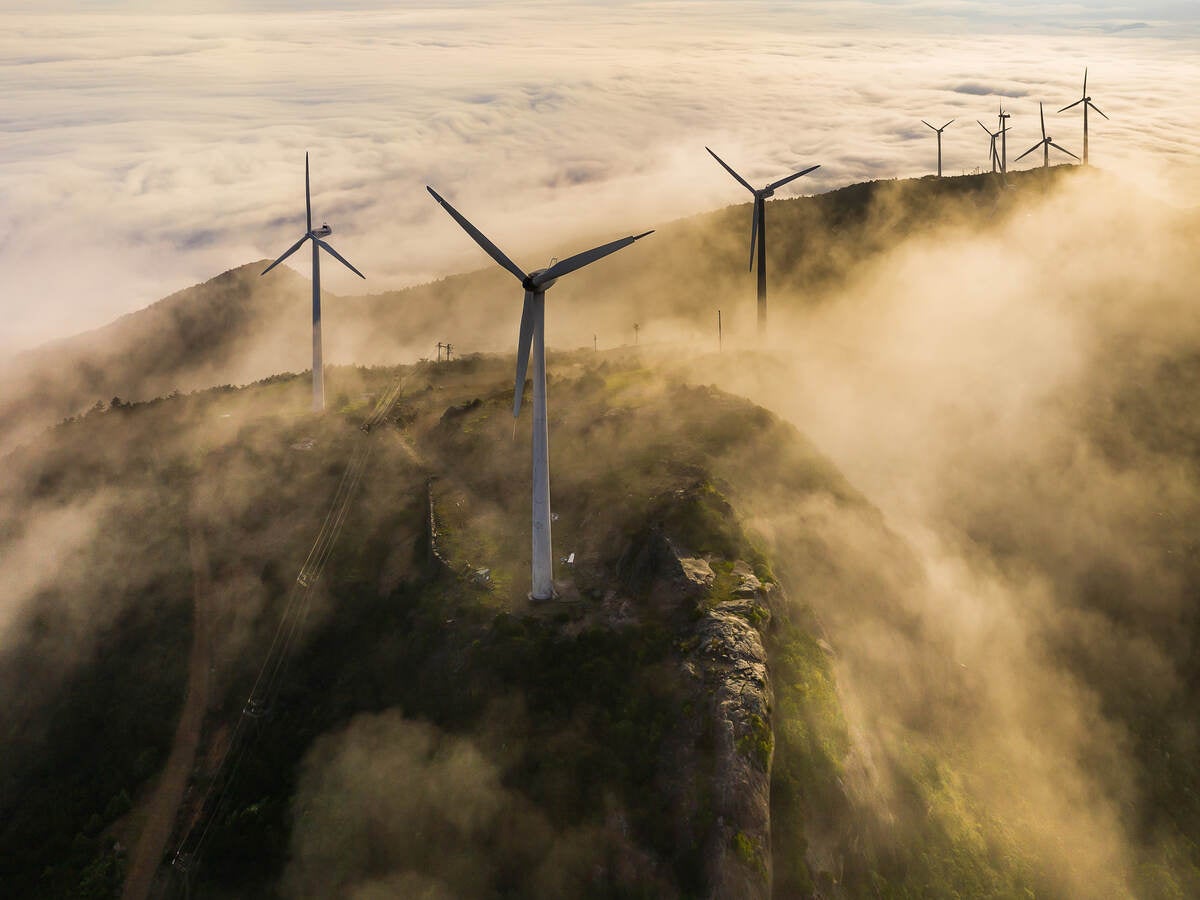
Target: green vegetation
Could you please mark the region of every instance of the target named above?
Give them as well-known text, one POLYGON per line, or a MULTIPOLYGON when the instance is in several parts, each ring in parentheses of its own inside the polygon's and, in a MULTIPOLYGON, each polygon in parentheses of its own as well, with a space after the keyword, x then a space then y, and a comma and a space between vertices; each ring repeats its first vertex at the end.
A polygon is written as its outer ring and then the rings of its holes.
POLYGON ((739 860, 744 864, 759 873, 765 878, 766 874, 766 869, 763 852, 757 841, 741 832, 737 832, 733 835, 732 842, 733 848, 739 860))
MULTIPOLYGON (((3 458, 0 557, 43 553, 0 654, 0 683, 8 689, 0 764, 0 882, 13 897, 112 897, 119 887, 149 790, 166 758, 183 695, 197 581, 213 584, 212 704, 184 817, 195 809, 249 692, 294 581, 349 460, 369 440, 363 488, 332 554, 274 704, 252 726, 246 755, 191 883, 196 896, 278 896, 295 849, 298 789, 317 742, 389 709, 477 752, 495 772, 506 827, 471 846, 487 896, 704 896, 709 862, 721 853, 773 883, 777 897, 1058 897, 1064 883, 980 787, 975 748, 937 718, 945 709, 908 707, 856 734, 837 685, 838 657, 812 610, 870 614, 877 630, 920 647, 927 637, 898 587, 919 579, 911 552, 825 458, 774 415, 713 388, 681 383, 646 367, 637 352, 555 354, 552 409, 555 537, 566 604, 528 605, 528 429, 511 430, 511 361, 480 357, 396 369, 331 369, 329 416, 309 417, 305 375, 137 401, 198 379, 229 350, 248 296, 272 306, 241 269, 156 308, 137 328, 109 331, 118 357, 133 335, 147 340, 123 365, 72 345, 59 350, 78 383, 47 382, 0 410, 0 430, 35 406, 61 424, 3 458), (718 831, 717 764, 731 743, 714 731, 697 630, 718 609, 741 616, 764 636, 775 705, 741 723, 731 746, 760 778, 770 773, 771 852, 746 830, 718 831), (380 393, 401 373, 407 388, 385 423, 366 435, 357 426, 380 393), (715 574, 710 587, 681 584, 676 556, 704 558, 715 574), (740 560, 769 588, 770 602, 744 597, 740 560), (856 553, 838 548, 831 511, 846 513, 856 553), (432 563, 426 525, 430 496, 442 564, 432 563)), ((1048 477, 1030 465, 1000 491, 974 482, 952 523, 989 564, 1042 575, 1065 613, 1039 636, 1057 669, 1083 686, 1129 762, 1118 796, 1133 891, 1148 898, 1200 893, 1197 667, 1200 481, 1200 355, 1117 343, 1093 351, 1112 371, 1104 383, 1048 401, 1076 411, 1080 441, 1048 477), (1101 554, 1078 519, 1026 531, 1019 504, 1044 505, 1045 483, 1086 458, 1124 489, 1145 471, 1160 474, 1122 524, 1120 553, 1101 554), (1078 637, 1102 632, 1121 636, 1108 644, 1078 637), (1139 669, 1147 659, 1159 666, 1157 682, 1139 669)), ((1017 191, 997 192, 994 178, 870 184, 775 205, 771 269, 782 305, 797 295, 819 305, 903 237, 963 221, 987 230, 1062 173, 1023 173, 1017 191)), ((556 297, 619 292, 636 303, 671 277, 681 321, 744 254, 743 207, 677 224, 662 241, 705 248, 685 274, 616 256, 602 283, 586 272, 556 297)), ((395 295, 347 300, 343 312, 383 331, 414 315, 457 316, 491 276, 469 275, 395 295)), ((922 678, 941 678, 966 694, 970 678, 947 653, 922 678)), ((428 838, 443 857, 418 874, 438 877, 455 864, 453 831, 428 838)), ((859 677, 888 700, 898 695, 854 646, 859 677)), ((494 325, 490 299, 460 321, 494 325)), ((1001 771, 989 787, 1017 784, 1001 771)))
MULTIPOLYGON (((293 798, 303 760, 317 737, 339 730, 361 714, 393 709, 500 753, 504 785, 545 823, 512 858, 488 857, 496 896, 529 896, 537 854, 550 854, 555 834, 579 834, 582 845, 562 872, 578 896, 700 896, 711 828, 712 752, 705 695, 683 672, 687 639, 706 598, 662 593, 672 577, 665 557, 642 552, 666 540, 686 553, 711 556, 727 593, 735 586, 731 560, 744 559, 768 574, 768 561, 745 537, 718 473, 736 470, 747 440, 774 420, 720 392, 633 378, 584 376, 555 386, 569 412, 556 422, 556 540, 577 554, 574 568, 561 568, 580 602, 530 610, 521 591, 529 569, 524 492, 510 490, 510 471, 524 469, 528 436, 511 437, 510 393, 493 391, 507 367, 500 361, 472 360, 450 366, 413 368, 405 376, 417 385, 370 436, 356 428, 368 394, 379 395, 397 371, 333 370, 330 395, 346 397, 337 415, 308 418, 304 377, 279 377, 243 390, 222 389, 142 403, 110 403, 53 430, 42 444, 11 460, 41 503, 58 503, 106 488, 140 500, 100 542, 86 545, 90 582, 81 603, 112 593, 113 626, 95 641, 106 652, 75 663, 62 690, 71 705, 30 706, 28 754, 11 752, 2 775, 22 787, 20 816, 11 819, 6 873, 20 896, 106 896, 120 880, 125 859, 112 846, 137 838, 122 822, 143 798, 163 761, 182 699, 191 630, 195 533, 203 533, 215 601, 213 678, 217 701, 200 744, 209 761, 240 712, 291 585, 355 445, 373 442, 362 494, 335 547, 301 643, 266 718, 256 720, 236 780, 210 831, 195 889, 202 895, 274 892, 289 858, 293 798), (429 478, 444 568, 430 567, 425 543, 429 478), (74 807, 58 804, 62 771, 75 771, 84 790, 74 807), (603 601, 622 596, 628 612, 614 625, 603 601), (40 827, 46 852, 16 853, 40 827), (162 568, 145 572, 146 548, 162 568)), ((771 729, 760 717, 744 750, 765 771, 771 752, 771 729)), ((9 520, 0 535, 19 541, 23 526, 9 520)), ((195 784, 201 790, 214 774, 202 761, 195 784)), ((53 607, 33 604, 30 628, 53 607)))
POLYGON ((787 617, 778 618, 769 645, 775 692, 776 722, 771 804, 773 845, 790 850, 773 854, 773 881, 780 896, 810 896, 815 885, 808 867, 806 830, 814 823, 838 817, 848 822, 852 815, 840 787, 844 779, 843 766, 851 748, 829 661, 819 647, 811 619, 802 626, 787 617))
POLYGON ((751 722, 752 731, 740 739, 737 746, 739 752, 752 758, 762 771, 767 771, 770 766, 774 742, 770 726, 759 715, 751 715, 751 722))

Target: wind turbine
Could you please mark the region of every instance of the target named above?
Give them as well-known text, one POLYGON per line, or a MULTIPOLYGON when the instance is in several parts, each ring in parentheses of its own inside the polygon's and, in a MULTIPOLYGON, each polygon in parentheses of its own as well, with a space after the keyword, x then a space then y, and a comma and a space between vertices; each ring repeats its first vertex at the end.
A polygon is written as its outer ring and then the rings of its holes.
POLYGON ((1007 146, 1006 133, 1008 129, 1006 124, 1006 120, 1011 118, 1011 114, 1005 113, 1001 102, 999 109, 998 123, 998 127, 1001 133, 1001 144, 1000 167, 1001 173, 1006 175, 1007 171, 1007 146))
POLYGON ((533 365, 532 482, 532 589, 530 597, 535 600, 548 600, 554 597, 549 477, 544 328, 545 293, 558 278, 582 268, 649 235, 652 231, 619 239, 525 274, 495 245, 428 185, 427 191, 490 257, 520 281, 525 290, 517 353, 513 416, 518 417, 521 405, 527 366, 532 347, 533 365))
POLYGON ((260 274, 265 275, 293 254, 308 240, 312 240, 312 278, 313 354, 313 412, 321 412, 324 408, 323 372, 321 331, 319 250, 323 249, 360 277, 366 279, 364 275, 322 239, 333 233, 331 228, 326 222, 314 230, 312 223, 311 198, 308 154, 306 151, 306 218, 307 230, 305 235, 260 274))
POLYGON ((997 146, 998 140, 1006 133, 1007 129, 1003 128, 995 133, 991 132, 981 121, 977 120, 977 122, 980 126, 988 135, 990 139, 990 156, 993 173, 1003 173, 1003 168, 997 146))
POLYGON ((1044 168, 1049 168, 1049 148, 1052 147, 1078 160, 1080 158, 1059 145, 1054 143, 1051 137, 1047 136, 1045 126, 1043 105, 1039 102, 1039 107, 1041 115, 1041 120, 1042 140, 1037 143, 1024 153, 1017 157, 1016 162, 1041 147, 1044 151, 1044 168))
POLYGON ((774 182, 757 191, 707 146, 706 149, 720 165, 754 196, 749 269, 754 270, 756 240, 758 249, 757 294, 758 327, 760 334, 765 331, 766 321, 766 250, 765 227, 765 201, 774 195, 775 190, 790 182, 811 172, 821 166, 815 165, 774 182))
POLYGON ((1084 125, 1083 156, 1082 162, 1086 167, 1089 163, 1088 111, 1089 107, 1106 119, 1109 119, 1092 101, 1091 97, 1087 93, 1087 69, 1085 68, 1082 97, 1078 100, 1059 110, 1060 113, 1083 103, 1084 125))
POLYGON ((954 118, 940 128, 937 128, 926 121, 922 120, 923 123, 937 134, 938 153, 938 166, 937 177, 942 178, 942 133, 949 125, 953 123, 954 118))

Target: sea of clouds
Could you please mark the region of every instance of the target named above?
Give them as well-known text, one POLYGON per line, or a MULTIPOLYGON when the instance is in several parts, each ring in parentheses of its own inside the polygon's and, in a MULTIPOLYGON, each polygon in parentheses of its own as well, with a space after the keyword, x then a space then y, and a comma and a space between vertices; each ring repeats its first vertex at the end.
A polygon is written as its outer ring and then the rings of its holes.
MULTIPOLYGON (((303 231, 303 156, 312 151, 315 219, 334 226, 333 245, 368 275, 371 292, 423 281, 486 262, 423 191, 431 183, 527 269, 546 262, 530 256, 551 241, 615 237, 749 197, 703 151, 710 145, 752 182, 764 183, 818 162, 823 167, 780 192, 814 193, 865 179, 926 175, 936 164, 936 140, 920 121, 957 119, 943 137, 947 175, 988 166, 988 140, 974 119, 993 125, 1001 97, 1012 112, 1009 161, 1038 140, 1037 102, 1046 100, 1049 132, 1063 147, 1081 153, 1081 117, 1050 114, 1079 97, 1083 67, 1091 66, 1090 92, 1111 121, 1091 116, 1092 160, 1174 203, 1193 204, 1200 193, 1199 65, 1200 15, 1193 4, 1094 2, 1003 5, 979 2, 798 2, 455 3, 111 2, 33 4, 0 0, 0 88, 6 100, 0 116, 0 349, 17 349, 93 327, 233 266, 283 252, 303 231)), ((330 264, 324 283, 335 293, 364 290, 358 279, 330 264)), ((307 275, 303 253, 293 263, 307 275)), ((1019 164, 1040 163, 1040 151, 1019 164)))

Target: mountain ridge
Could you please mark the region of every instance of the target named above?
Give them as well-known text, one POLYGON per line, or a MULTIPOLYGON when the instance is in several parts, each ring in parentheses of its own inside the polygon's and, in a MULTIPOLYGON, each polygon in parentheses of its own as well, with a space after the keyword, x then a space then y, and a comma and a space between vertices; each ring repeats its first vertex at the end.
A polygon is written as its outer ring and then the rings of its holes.
MULTIPOLYGON (((263 261, 243 264, 95 329, 25 351, 0 376, 7 400, 0 404, 0 450, 49 424, 116 396, 133 401, 221 384, 245 384, 281 372, 309 369, 308 281, 288 267, 259 280, 263 261)), ((601 269, 582 271, 555 288, 551 303, 548 342, 552 347, 591 345, 593 334, 605 347, 633 342, 632 324, 642 318, 645 338, 657 332, 694 335, 709 332, 716 308, 741 294, 746 300, 726 310, 725 328, 730 340, 749 340, 750 279, 741 277, 746 203, 675 220, 661 226, 647 243, 609 259, 601 269)), ((818 195, 772 201, 770 270, 772 309, 780 313, 801 303, 818 303, 858 267, 884 252, 912 231, 1012 208, 1017 198, 1070 174, 1069 167, 1009 175, 1020 189, 1001 193, 996 176, 985 175, 865 182, 818 195), (806 239, 817 243, 805 253, 806 239)), ((517 317, 518 294, 501 271, 488 266, 395 291, 341 297, 326 291, 324 339, 326 364, 392 364, 430 356, 437 341, 454 343, 460 352, 506 350, 512 335, 493 324, 517 317)))

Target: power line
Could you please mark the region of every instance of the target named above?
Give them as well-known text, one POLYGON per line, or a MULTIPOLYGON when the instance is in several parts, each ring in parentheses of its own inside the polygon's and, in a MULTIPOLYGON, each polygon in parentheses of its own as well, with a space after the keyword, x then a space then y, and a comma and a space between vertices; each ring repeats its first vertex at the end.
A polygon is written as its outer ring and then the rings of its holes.
MULTIPOLYGON (((308 613, 313 588, 322 576, 346 520, 374 448, 373 442, 364 442, 357 447, 336 489, 328 511, 290 592, 278 625, 247 701, 198 807, 198 814, 178 844, 172 863, 174 869, 182 873, 184 894, 190 894, 190 884, 213 824, 221 817, 241 763, 257 736, 248 734, 250 723, 262 717, 276 698, 294 646, 308 613)), ((399 397, 403 384, 402 375, 383 395, 361 428, 368 433, 384 419, 399 397)))

